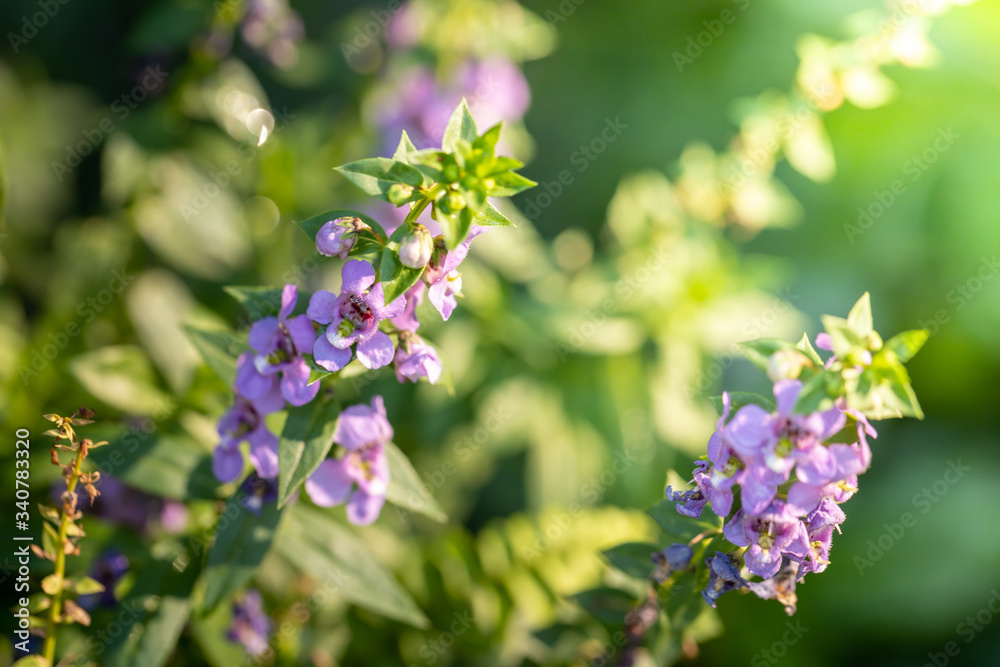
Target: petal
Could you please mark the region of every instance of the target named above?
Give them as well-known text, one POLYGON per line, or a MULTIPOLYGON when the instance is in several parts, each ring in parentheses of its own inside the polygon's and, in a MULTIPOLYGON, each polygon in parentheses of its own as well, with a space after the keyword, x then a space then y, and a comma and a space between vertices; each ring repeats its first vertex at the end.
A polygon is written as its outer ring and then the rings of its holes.
POLYGON ((405 307, 403 311, 400 315, 393 317, 392 323, 398 330, 415 331, 419 328, 419 321, 416 315, 416 307, 423 302, 425 287, 423 281, 419 281, 405 293, 405 307))
POLYGON ((332 346, 325 335, 321 335, 317 337, 313 346, 313 356, 315 363, 324 369, 333 372, 338 371, 346 366, 350 361, 352 357, 352 353, 350 349, 342 349, 332 346))
POLYGON ((357 345, 357 357, 361 364, 367 368, 371 369, 375 369, 383 367, 391 363, 394 355, 394 348, 391 340, 388 335, 380 331, 376 331, 371 337, 357 345))
POLYGON ((348 473, 345 463, 343 459, 325 459, 305 482, 305 490, 315 504, 322 507, 330 507, 344 502, 350 493, 353 486, 353 481, 348 473))
POLYGON ((743 457, 754 457, 773 436, 770 420, 770 414, 758 405, 748 404, 739 409, 726 427, 733 448, 743 457))
POLYGON ((789 511, 797 516, 804 516, 815 510, 819 504, 824 492, 822 487, 809 485, 802 482, 797 482, 791 486, 788 492, 787 505, 789 511))
POLYGON ((773 389, 776 400, 778 413, 785 416, 790 415, 803 385, 799 380, 781 380, 775 384, 773 389))
POLYGON ((838 471, 837 460, 833 452, 820 444, 816 444, 805 453, 805 458, 798 463, 796 470, 797 478, 804 483, 815 485, 821 485, 832 481, 837 477, 838 471))
POLYGON ((347 505, 346 511, 348 520, 355 525, 369 525, 377 519, 385 502, 385 495, 374 495, 358 491, 352 496, 347 505))
POLYGON ((729 514, 732 507, 733 499, 733 495, 732 491, 728 489, 717 489, 713 492, 710 500, 712 504, 713 511, 718 515, 723 517, 729 514))
POLYGON ((745 554, 744 561, 748 571, 765 579, 769 579, 777 573, 780 567, 780 558, 754 544, 750 548, 745 554))
POLYGON ((250 459, 260 477, 266 479, 277 477, 279 472, 278 453, 278 438, 263 426, 256 430, 250 438, 250 459))
POLYGON ((832 342, 829 335, 825 331, 817 335, 815 340, 815 344, 817 348, 828 351, 832 351, 832 342))
POLYGON ((319 388, 319 382, 315 381, 309 385, 310 368, 308 363, 300 357, 286 365, 281 381, 282 394, 291 405, 298 406, 304 405, 312 400, 317 395, 319 388))
POLYGON ((241 395, 249 399, 254 400, 264 397, 277 386, 277 377, 263 375, 256 369, 251 353, 245 353, 237 360, 236 369, 235 389, 241 395))
POLYGON ((742 509, 736 512, 730 520, 725 525, 723 531, 725 538, 731 543, 740 547, 748 547, 750 544, 750 540, 747 536, 744 526, 744 520, 745 514, 742 509))
POLYGON ((353 405, 343 410, 339 417, 332 441, 350 450, 355 450, 369 443, 378 442, 388 442, 393 436, 393 431, 386 417, 381 397, 376 395, 372 400, 372 407, 364 405, 353 405))
POLYGON ((251 328, 248 335, 248 344, 255 350, 259 352, 270 352, 275 337, 279 329, 279 322, 277 318, 273 317, 267 317, 255 323, 251 328))
POLYGON ((234 481, 239 477, 243 470, 244 464, 243 456, 238 447, 234 447, 218 446, 213 453, 212 469, 215 476, 221 483, 228 483, 234 481))
POLYGON ((306 314, 309 319, 320 324, 328 324, 332 321, 338 305, 338 297, 331 292, 325 290, 321 290, 314 293, 310 299, 306 314))
POLYGON ((764 511, 774 498, 777 490, 776 485, 771 484, 768 480, 764 479, 757 473, 748 471, 749 474, 745 475, 742 484, 742 498, 743 504, 749 514, 758 514, 764 511))
POLYGON ((279 313, 279 317, 281 320, 285 320, 290 316, 294 309, 297 299, 297 287, 293 284, 286 284, 282 291, 281 307, 279 313))
POLYGON ((442 318, 447 321, 457 305, 457 301, 454 296, 448 292, 448 283, 447 279, 443 279, 431 285, 428 291, 428 298, 437 311, 441 314, 442 318))
POLYGON ((307 354, 312 350, 316 335, 314 328, 308 316, 302 315, 286 321, 285 325, 299 354, 307 354))
POLYGON ((405 295, 401 295, 394 300, 391 304, 385 305, 384 300, 384 288, 382 283, 377 283, 371 289, 368 296, 368 302, 372 308, 377 320, 390 319, 398 316, 404 311, 406 304, 405 295))
POLYGON ((285 406, 285 401, 278 382, 273 382, 270 390, 262 397, 250 401, 258 414, 262 416, 268 414, 282 410, 285 406))
POLYGON ((362 260, 353 259, 346 262, 342 269, 342 282, 341 289, 342 293, 361 294, 375 282, 375 274, 374 270, 370 264, 362 260))

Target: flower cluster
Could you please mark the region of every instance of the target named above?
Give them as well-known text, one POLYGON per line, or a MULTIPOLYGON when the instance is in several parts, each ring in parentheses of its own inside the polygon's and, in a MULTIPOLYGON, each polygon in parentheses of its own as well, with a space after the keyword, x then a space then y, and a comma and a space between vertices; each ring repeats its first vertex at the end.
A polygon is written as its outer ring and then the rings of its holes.
POLYGON ((378 518, 389 488, 390 473, 385 447, 394 436, 381 397, 376 396, 369 405, 351 405, 339 413, 321 452, 304 465, 296 453, 295 471, 281 470, 278 453, 285 441, 305 443, 311 428, 321 429, 333 421, 332 391, 319 392, 324 381, 332 388, 338 373, 354 361, 370 371, 393 364, 398 382, 439 381, 443 367, 436 349, 417 333, 420 325, 416 308, 427 298, 445 321, 450 318, 461 295, 462 279, 458 269, 468 253, 472 240, 490 226, 507 226, 511 224, 486 198, 510 196, 534 184, 513 171, 522 164, 514 159, 494 156, 501 126, 495 125, 480 136, 464 100, 446 126, 441 149, 417 150, 404 133, 393 158, 373 158, 346 164, 338 170, 371 196, 407 210, 406 218, 389 235, 377 221, 357 211, 334 210, 297 224, 310 235, 320 256, 342 259, 340 291, 318 290, 310 296, 302 314, 297 286, 290 284, 279 289, 241 288, 263 310, 277 313, 254 323, 247 336, 248 350, 235 359, 234 404, 218 421, 219 442, 213 457, 213 471, 220 482, 236 482, 244 473, 243 441, 249 444, 253 488, 245 492, 257 514, 266 502, 289 502, 302 480, 313 503, 326 507, 345 503, 349 521, 365 526, 378 518), (288 410, 281 438, 268 427, 269 416, 288 410), (416 219, 427 209, 441 233, 435 236, 416 219), (334 444, 339 446, 334 458, 324 458, 334 444), (293 471, 297 483, 288 483, 293 471))
MULTIPOLYGON (((866 294, 845 319, 824 317, 826 332, 817 337, 817 347, 834 353, 824 363, 806 338, 796 346, 775 341, 759 341, 746 345, 747 356, 768 373, 773 382, 774 401, 750 394, 723 394, 718 404, 720 417, 707 445, 707 456, 696 462, 690 490, 677 490, 668 485, 665 494, 680 515, 699 520, 708 504, 720 523, 722 536, 713 543, 727 550, 704 554, 708 578, 703 597, 711 607, 726 590, 747 589, 763 598, 780 600, 790 615, 796 609, 795 586, 807 573, 824 571, 828 567, 833 536, 847 517, 840 506, 857 492, 859 476, 869 468, 872 455, 868 439, 878 436, 868 419, 921 414, 902 364, 914 355, 926 338, 926 332, 905 332, 885 343, 871 328, 870 305, 866 294), (894 404, 886 404, 882 396, 900 397, 894 404)), ((652 556, 657 568, 654 578, 661 582, 679 567, 671 564, 666 550, 652 556)), ((721 531, 709 529, 686 545, 672 545, 675 554, 686 554, 698 540, 721 531)))

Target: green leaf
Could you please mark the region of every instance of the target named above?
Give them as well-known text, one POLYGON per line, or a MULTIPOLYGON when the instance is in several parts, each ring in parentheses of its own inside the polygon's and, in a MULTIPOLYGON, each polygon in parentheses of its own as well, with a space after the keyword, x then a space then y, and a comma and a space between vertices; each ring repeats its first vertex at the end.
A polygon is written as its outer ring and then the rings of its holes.
POLYGON ((806 354, 807 357, 815 364, 819 367, 823 367, 823 362, 819 355, 811 343, 807 335, 805 333, 795 347, 799 350, 806 354))
POLYGON ((207 612, 249 583, 270 547, 282 513, 274 503, 264 502, 259 514, 249 511, 240 501, 245 492, 241 490, 229 499, 218 523, 215 541, 210 551, 202 577, 206 584, 202 606, 207 612))
POLYGON ((821 317, 824 328, 829 335, 834 353, 842 360, 854 357, 867 347, 867 341, 858 335, 847 320, 827 315, 821 317))
POLYGON ((286 509, 288 516, 279 529, 275 544, 279 553, 303 572, 318 579, 327 590, 336 591, 348 601, 387 617, 421 628, 428 628, 430 623, 411 597, 354 533, 325 513, 299 503, 286 509))
MULTIPOLYGON (((751 404, 760 406, 768 412, 773 412, 776 408, 775 404, 773 400, 757 394, 748 392, 729 392, 730 400, 730 415, 735 414, 740 408, 751 404)), ((720 417, 723 411, 723 396, 713 396, 709 398, 720 417)))
POLYGON ((121 618, 121 631, 111 642, 101 661, 102 667, 162 667, 172 655, 192 610, 190 598, 199 570, 196 559, 179 573, 171 561, 154 561, 145 563, 143 576, 136 579, 136 583, 120 607, 134 611, 121 618))
POLYGON ((641 602, 635 595, 619 589, 606 586, 600 586, 571 596, 570 599, 576 602, 592 616, 603 624, 614 628, 624 626, 626 615, 641 602))
POLYGON ((864 339, 873 331, 873 321, 869 293, 865 292, 863 295, 852 308, 848 316, 847 321, 849 327, 859 338, 864 339))
POLYGON ((171 403, 169 396, 158 387, 153 369, 144 352, 136 346, 124 345, 102 347, 78 356, 69 363, 69 371, 90 394, 104 403, 123 412, 138 415, 153 415, 171 403))
POLYGON ((675 503, 667 500, 662 500, 645 511, 667 534, 688 541, 707 530, 714 529, 718 527, 708 523, 679 514, 676 509, 675 503))
POLYGON ((488 129, 481 135, 475 139, 472 143, 474 149, 482 150, 488 154, 493 154, 501 132, 502 122, 499 122, 488 129))
POLYGON ((235 366, 237 358, 249 348, 244 339, 230 332, 224 331, 209 331, 190 326, 185 324, 184 330, 211 370, 228 386, 233 386, 235 379, 235 366))
POLYGON ((409 163, 409 155, 416 152, 417 148, 410 139, 406 131, 404 129, 401 134, 401 138, 393 155, 393 159, 400 162, 409 163))
POLYGON ((179 500, 202 499, 216 499, 218 484, 212 472, 211 454, 193 441, 184 437, 151 435, 141 428, 136 427, 113 439, 110 446, 91 451, 89 458, 104 472, 118 478, 121 482, 150 494, 179 500))
POLYGON ((74 582, 73 591, 78 595, 86 595, 99 593, 105 591, 105 586, 99 582, 89 577, 85 576, 74 582))
POLYGON ((472 145, 479 137, 475 121, 469 110, 466 100, 464 98, 452 114, 446 127, 442 139, 442 150, 446 152, 453 152, 457 150, 460 140, 464 140, 472 145))
MULTIPOLYGON (((257 286, 225 286, 223 290, 241 304, 248 313, 252 323, 264 318, 277 316, 281 308, 283 288, 279 287, 257 286)), ((293 315, 305 314, 311 294, 297 289, 297 296, 293 315)))
POLYGON ((438 221, 445 239, 447 248, 452 251, 459 246, 465 239, 468 236, 474 216, 472 211, 467 207, 462 209, 457 214, 438 214, 436 218, 438 221))
POLYGON ((925 343, 929 336, 929 332, 925 329, 911 330, 902 332, 894 336, 885 343, 884 348, 893 352, 901 363, 906 363, 916 355, 925 343))
POLYGON ((602 553, 612 566, 633 577, 644 580, 648 580, 655 567, 652 561, 652 554, 660 550, 659 546, 649 543, 631 542, 618 545, 602 553))
POLYGON ((389 201, 387 195, 389 188, 397 182, 415 187, 423 186, 424 176, 422 172, 406 163, 388 158, 367 158, 335 168, 367 194, 383 201, 389 201))
POLYGON ((50 667, 52 664, 41 655, 30 655, 17 660, 13 665, 13 667, 50 667))
POLYGON ((809 414, 814 412, 828 409, 832 406, 837 394, 832 392, 830 382, 836 377, 826 371, 822 371, 815 374, 804 382, 800 393, 793 408, 793 412, 799 414, 809 414))
POLYGON ((512 222, 491 204, 487 202, 486 206, 473 218, 473 224, 480 226, 507 227, 515 227, 514 223, 512 222))
POLYGON ((409 225, 403 224, 398 227, 389 239, 389 243, 382 253, 379 268, 379 279, 383 286, 385 303, 389 304, 402 295, 417 282, 424 271, 424 267, 415 269, 402 265, 397 255, 399 244, 409 230, 409 225))
MULTIPOLYGON (((356 217, 360 219, 372 228, 383 241, 388 237, 382 226, 374 219, 366 214, 357 211, 346 209, 333 209, 301 221, 294 222, 314 243, 317 234, 325 223, 334 220, 345 217, 356 217)), ((357 243, 361 244, 361 238, 357 243)))
POLYGON ((490 189, 488 195, 494 197, 510 197, 515 195, 537 185, 537 183, 513 171, 509 171, 494 177, 496 185, 490 189))
POLYGON ((327 456, 333 444, 333 437, 340 408, 335 401, 317 402, 289 409, 279 444, 279 477, 278 508, 283 507, 291 497, 327 456))
POLYGON ((397 446, 391 442, 386 444, 385 449, 390 475, 390 481, 386 497, 388 501, 398 506, 414 512, 420 513, 443 524, 447 521, 447 516, 440 507, 413 467, 409 460, 397 446))

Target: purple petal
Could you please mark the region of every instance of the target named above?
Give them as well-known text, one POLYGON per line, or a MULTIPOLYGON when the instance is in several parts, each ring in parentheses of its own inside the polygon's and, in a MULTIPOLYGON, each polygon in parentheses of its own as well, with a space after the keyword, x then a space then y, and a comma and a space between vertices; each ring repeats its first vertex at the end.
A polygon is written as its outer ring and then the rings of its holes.
POLYGON ((338 305, 338 297, 329 291, 321 290, 314 293, 310 299, 306 314, 309 319, 320 324, 328 324, 333 320, 334 314, 338 305))
POLYGON ((817 348, 828 351, 832 351, 832 342, 828 333, 823 332, 818 334, 815 339, 815 344, 817 348))
POLYGON ((350 493, 353 485, 353 480, 349 474, 344 459, 325 459, 305 482, 305 490, 315 504, 322 507, 330 507, 344 502, 350 493))
POLYGON ((797 478, 806 484, 821 485, 831 481, 837 476, 838 469, 836 456, 828 449, 818 443, 808 450, 806 458, 798 463, 796 470, 797 478))
POLYGON ((797 482, 791 486, 788 492, 787 505, 788 510, 797 516, 804 516, 815 510, 819 504, 824 492, 822 487, 809 485, 802 482, 797 482))
POLYGON ((372 369, 382 368, 392 362, 394 354, 394 348, 391 340, 388 335, 380 331, 376 331, 371 337, 364 341, 358 343, 357 348, 357 357, 361 364, 367 368, 372 369))
POLYGON ((450 292, 447 279, 442 279, 430 286, 428 293, 429 300, 445 321, 447 321, 454 310, 457 306, 457 300, 450 292))
POLYGON ((263 426, 250 439, 250 459, 256 469, 258 475, 264 479, 275 478, 279 474, 278 455, 278 438, 263 426))
POLYGON ((238 393, 251 400, 261 399, 270 393, 277 385, 277 377, 264 375, 259 372, 253 362, 253 356, 250 352, 242 354, 237 361, 236 368, 235 388, 238 393))
POLYGON ((293 284, 286 284, 282 291, 281 308, 279 312, 279 317, 281 320, 285 320, 291 315, 297 301, 297 287, 293 284))
POLYGON ((250 401, 257 412, 261 416, 282 410, 285 406, 285 402, 278 382, 274 382, 272 377, 272 388, 268 393, 261 397, 250 401))
POLYGON ((773 435, 770 423, 770 414, 758 405, 748 404, 739 409, 726 427, 729 437, 734 449, 744 457, 754 457, 773 435))
POLYGON ((725 525, 723 531, 724 537, 731 543, 740 547, 748 547, 751 540, 747 537, 744 525, 745 512, 741 509, 736 512, 730 520, 725 525))
POLYGON ((221 483, 228 483, 237 479, 243 471, 244 463, 243 455, 237 447, 231 447, 219 446, 214 450, 212 468, 215 476, 221 483))
POLYGON ((255 323, 251 328, 248 335, 248 343, 255 351, 268 353, 272 351, 270 348, 279 329, 279 322, 277 318, 273 317, 267 317, 255 323))
POLYGON ((373 284, 375 280, 375 274, 374 270, 370 264, 364 261, 354 259, 345 263, 342 270, 342 284, 341 289, 342 293, 357 294, 363 294, 365 290, 373 284))
POLYGON ((380 396, 375 396, 372 400, 372 406, 360 405, 354 405, 345 409, 339 417, 333 438, 334 442, 350 450, 355 450, 367 444, 379 442, 383 443, 393 439, 393 430, 386 417, 383 403, 380 396))
POLYGON ((346 511, 348 520, 353 524, 362 526, 369 525, 377 519, 385 502, 385 495, 373 495, 358 491, 352 496, 347 505, 346 511))
POLYGON ((328 371, 335 372, 345 367, 350 361, 352 357, 352 353, 350 349, 342 349, 332 346, 325 335, 320 335, 316 340, 313 347, 313 357, 316 364, 328 371))
POLYGON ((756 470, 748 470, 748 474, 744 476, 742 483, 742 499, 743 505, 750 514, 758 514, 764 511, 773 499, 777 490, 777 486, 771 482, 768 475, 756 470))
POLYGON ((391 304, 384 305, 384 289, 382 283, 378 283, 371 288, 368 298, 377 320, 390 319, 398 316, 404 311, 406 304, 405 295, 401 295, 394 300, 391 304))
POLYGON ((785 416, 790 415, 803 385, 799 380, 781 380, 775 384, 773 389, 776 400, 778 413, 785 416))
POLYGON ((764 550, 754 544, 744 555, 744 561, 748 571, 765 579, 769 579, 777 573, 780 567, 780 556, 764 550))
POLYGON ((308 316, 302 315, 286 321, 285 325, 299 354, 307 354, 312 350, 316 335, 314 328, 308 316))
POLYGON ((392 323, 397 329, 415 332, 419 327, 419 321, 416 316, 416 307, 423 302, 425 289, 423 281, 419 281, 405 293, 405 308, 401 314, 392 318, 392 323))
POLYGON ((319 388, 319 382, 315 381, 309 385, 310 368, 308 364, 303 358, 299 357, 286 365, 281 382, 282 394, 291 405, 298 406, 304 405, 309 402, 317 395, 319 388))

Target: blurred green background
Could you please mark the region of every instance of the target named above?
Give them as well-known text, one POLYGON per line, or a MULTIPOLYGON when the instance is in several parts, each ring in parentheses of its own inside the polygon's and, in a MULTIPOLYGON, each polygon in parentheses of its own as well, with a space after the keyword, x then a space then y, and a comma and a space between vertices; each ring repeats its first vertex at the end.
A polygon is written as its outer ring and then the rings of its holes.
MULTIPOLYGON (((815 335, 821 313, 843 315, 867 289, 881 333, 928 326, 933 336, 910 368, 926 421, 880 424, 872 469, 862 480, 825 574, 810 576, 799 589, 800 640, 784 643, 787 620, 779 605, 733 594, 720 601, 721 636, 702 645, 691 665, 923 665, 953 640, 961 651, 948 665, 1000 665, 1000 618, 969 634, 959 625, 984 609, 1000 585, 1000 285, 1000 223, 995 204, 1000 175, 1000 5, 986 0, 934 17, 929 39, 939 53, 933 67, 885 67, 895 89, 887 103, 867 110, 846 102, 823 117, 837 171, 827 182, 815 182, 781 162, 775 173, 799 204, 795 225, 759 231, 704 225, 671 226, 670 200, 641 194, 679 176, 678 157, 694 139, 723 152, 738 129, 740 101, 790 87, 800 62, 795 47, 806 32, 843 40, 874 2, 569 2, 525 0, 524 7, 551 21, 555 50, 523 64, 532 97, 516 147, 539 186, 513 201, 527 214, 517 232, 497 231, 480 238, 465 272, 466 298, 448 325, 424 315, 455 388, 398 386, 388 373, 353 383, 347 393, 384 395, 398 440, 452 519, 447 528, 389 514, 364 534, 425 610, 435 627, 419 632, 334 603, 279 650, 279 664, 578 664, 581 643, 594 629, 565 598, 602 580, 600 549, 653 534, 639 511, 660 499, 669 466, 685 476, 713 427, 709 397, 723 389, 768 391, 747 363, 727 361, 730 343, 749 337, 815 335), (636 292, 586 333, 619 278, 634 274, 660 247, 666 255, 636 292), (727 9, 737 16, 680 72, 675 55, 727 9), (457 615, 472 609, 476 628, 429 652, 457 615), (580 151, 610 124, 622 128, 595 159, 580 162, 580 151), (603 477, 623 451, 641 463, 603 477), (897 539, 893 526, 907 510, 917 518, 897 539), (882 210, 860 234, 858 212, 882 210), (958 463, 969 468, 952 484, 944 474, 958 463), (576 631, 537 634, 560 623, 576 631)), ((335 280, 335 264, 303 262, 314 250, 291 221, 360 201, 332 166, 381 150, 386 141, 364 106, 391 56, 376 47, 347 62, 343 48, 385 3, 294 1, 306 31, 293 64, 264 59, 239 38, 223 56, 201 43, 218 15, 207 2, 69 2, 16 53, 5 43, 0 66, 0 116, 5 224, 0 264, 0 406, 7 442, 21 426, 35 433, 34 489, 55 478, 41 445, 41 413, 89 405, 105 421, 133 425, 169 405, 156 431, 177 434, 210 451, 213 423, 231 397, 185 340, 179 322, 232 327, 244 314, 220 287, 293 282, 311 290, 335 280), (213 104, 235 80, 275 111, 277 132, 258 150, 213 104), (164 82, 122 119, 114 101, 133 89, 150 66, 167 72, 164 82), (182 211, 230 159, 245 167, 189 220, 182 211), (67 174, 52 167, 107 117, 115 127, 67 174), (113 283, 115 269, 126 275, 124 290, 113 283)), ((173 664, 231 664, 194 625, 184 635, 173 664)), ((295 598, 287 565, 268 561, 257 583, 278 611, 295 598)), ((3 34, 19 31, 37 3, 7 2, 0 9, 3 34)), ((165 538, 154 530, 140 541, 94 527, 94 542, 139 546, 165 538)), ((539 27, 501 45, 511 55, 549 37, 539 27)), ((12 475, 12 447, 4 447, 3 476, 12 475)))

